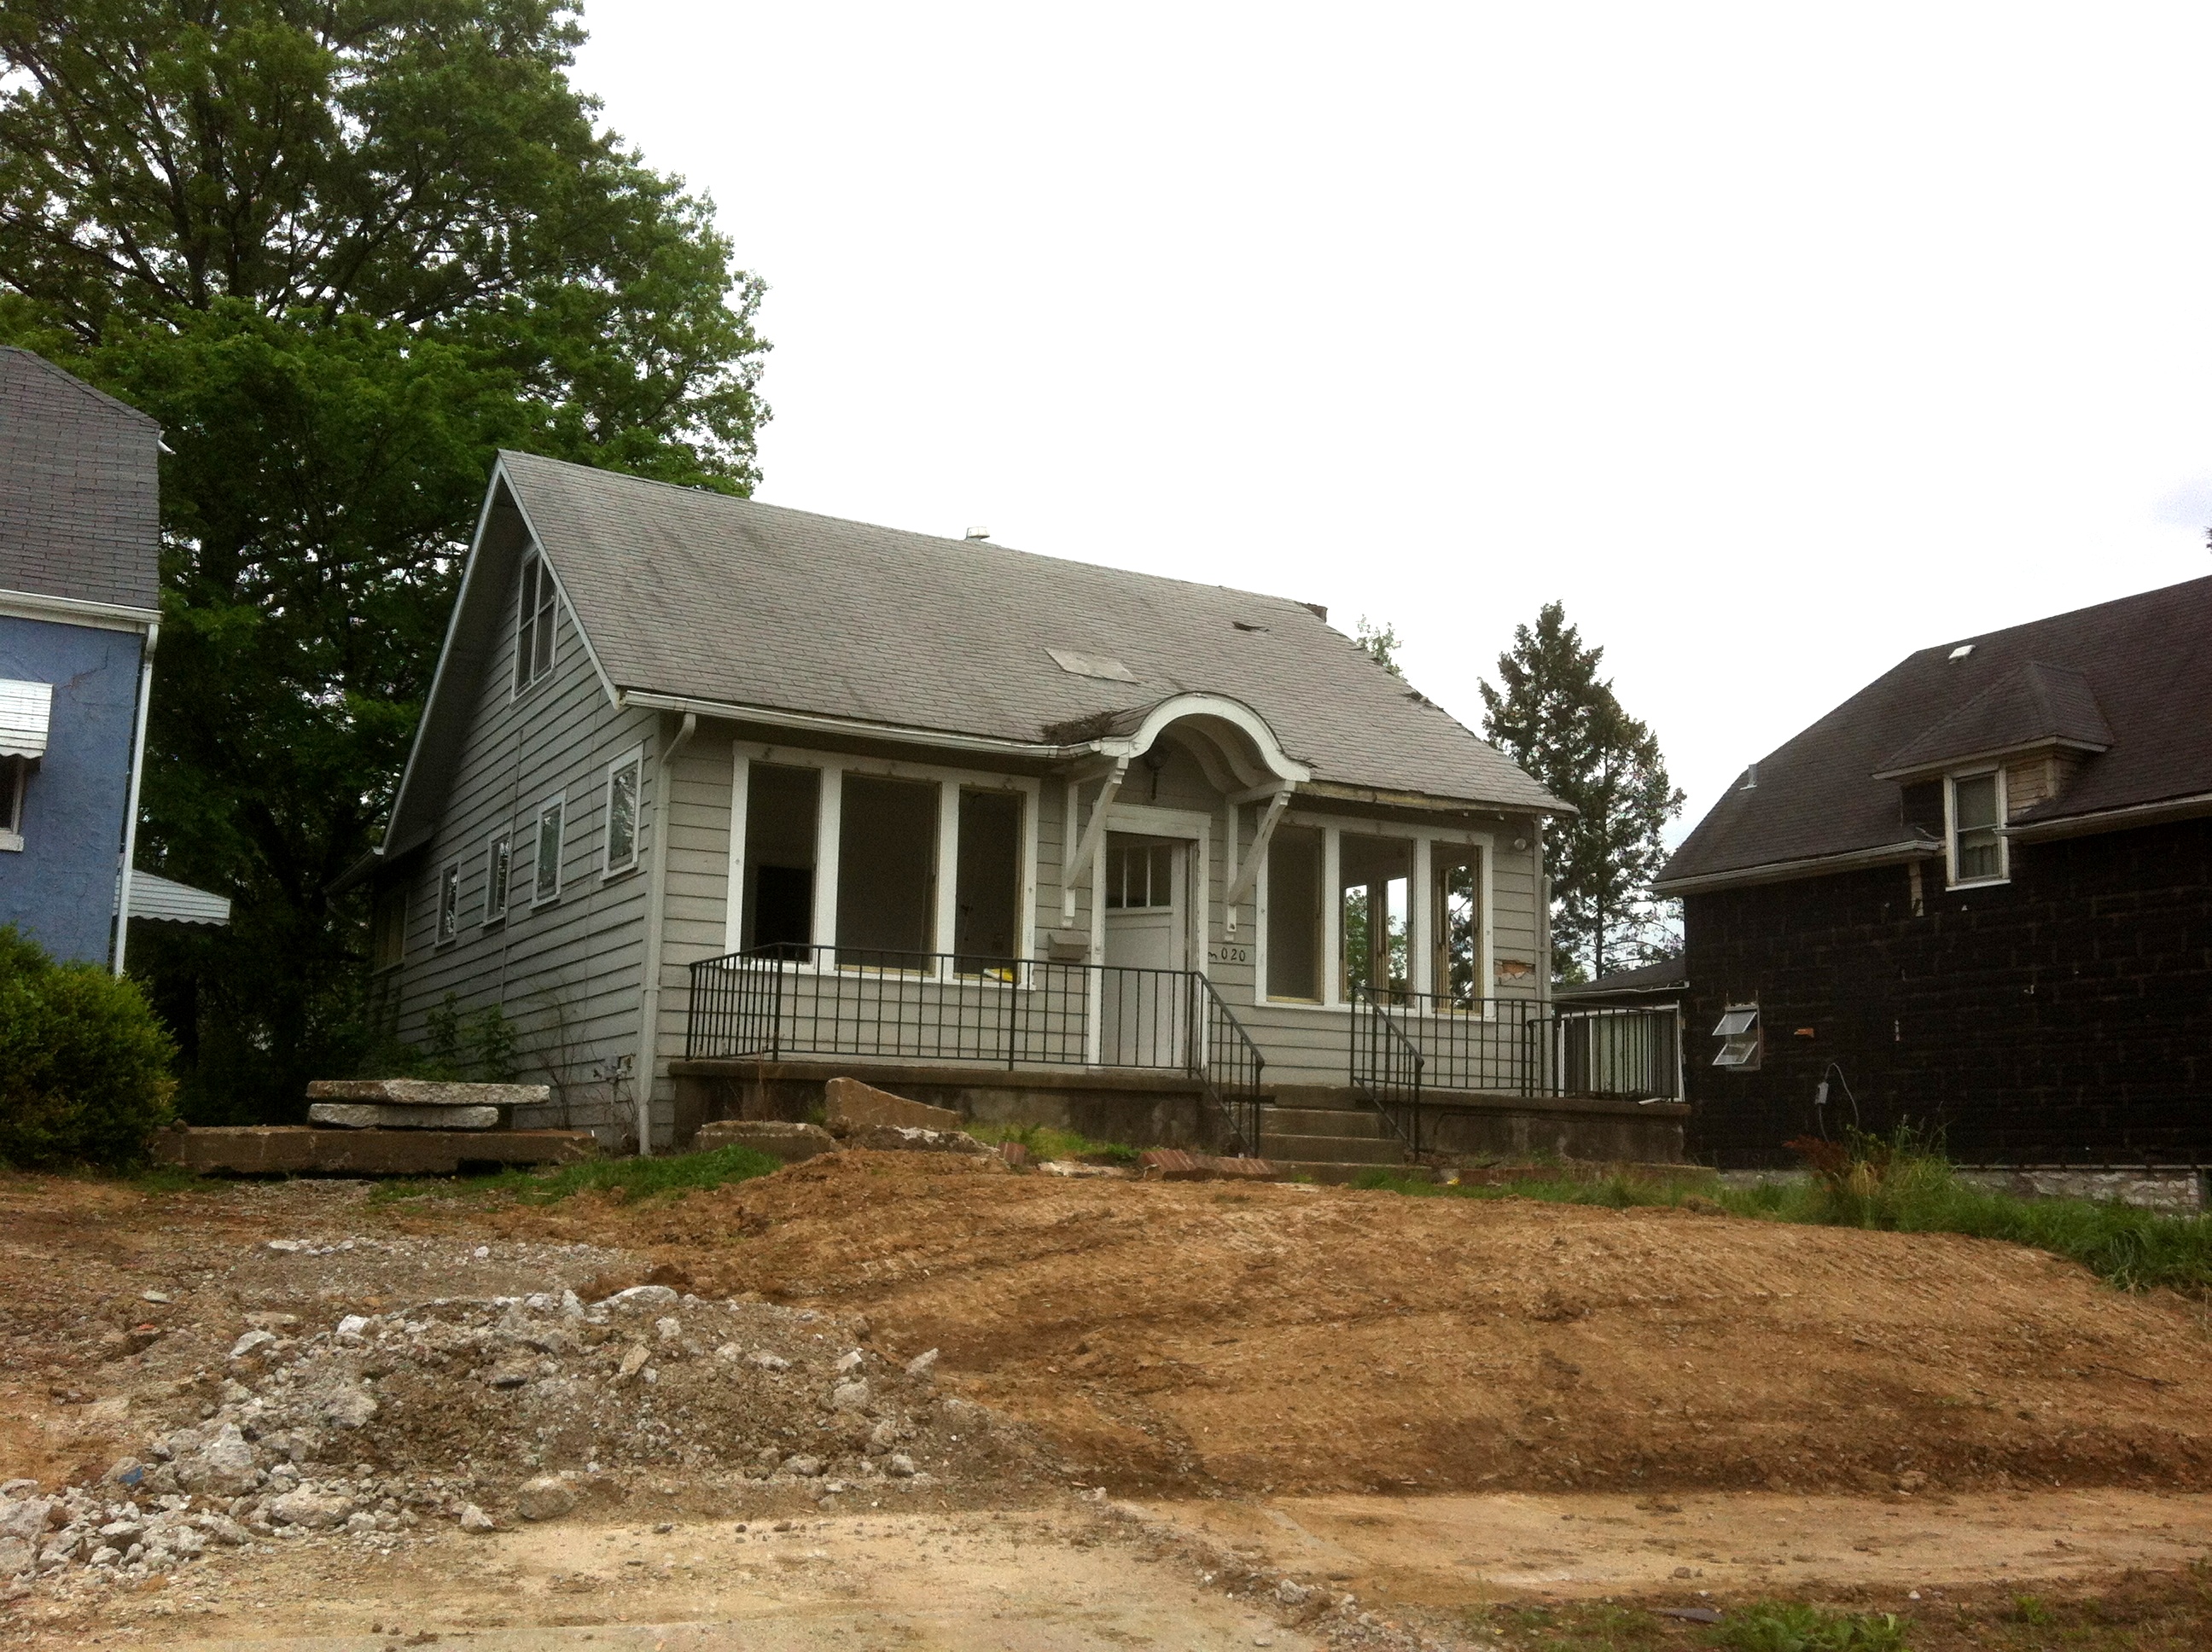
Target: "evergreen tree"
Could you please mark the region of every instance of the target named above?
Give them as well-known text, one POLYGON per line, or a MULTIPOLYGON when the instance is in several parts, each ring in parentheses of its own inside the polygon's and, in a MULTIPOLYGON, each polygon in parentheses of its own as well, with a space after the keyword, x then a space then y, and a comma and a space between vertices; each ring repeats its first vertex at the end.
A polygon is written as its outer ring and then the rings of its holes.
POLYGON ((1620 705, 1610 683, 1599 676, 1603 648, 1586 646, 1556 600, 1541 608, 1535 627, 1517 626, 1512 647, 1498 658, 1499 688, 1483 682, 1484 734, 1554 794, 1581 811, 1574 819, 1549 819, 1543 827, 1546 868, 1551 878, 1554 969, 1564 981, 1578 981, 1662 955, 1668 916, 1650 888, 1667 856, 1661 834, 1684 805, 1684 794, 1671 783, 1655 735, 1620 705))
POLYGON ((140 937, 131 963, 176 1032, 185 1060, 180 1107, 199 1119, 282 1116, 298 1106, 306 1078, 346 1071, 365 1034, 354 1014, 366 928, 359 896, 334 903, 327 885, 372 845, 434 669, 458 567, 499 446, 744 493, 752 485, 762 344, 751 329, 762 285, 735 265, 708 202, 642 165, 567 79, 581 30, 554 0, 9 0, 0 20, 0 341, 28 346, 151 414, 163 424, 163 607, 139 842, 147 864, 234 898, 230 930, 140 937))

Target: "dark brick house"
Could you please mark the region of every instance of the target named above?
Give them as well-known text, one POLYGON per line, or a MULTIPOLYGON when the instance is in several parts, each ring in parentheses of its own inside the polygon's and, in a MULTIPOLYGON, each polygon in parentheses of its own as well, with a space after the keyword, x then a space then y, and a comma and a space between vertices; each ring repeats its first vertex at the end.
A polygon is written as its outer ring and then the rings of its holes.
POLYGON ((1657 888, 1684 902, 1690 1151, 1727 1167, 1783 1163, 1791 1137, 1913 1121, 1940 1128, 1955 1160, 2008 1164, 2212 1164, 2212 579, 2203 579, 1917 653, 1746 771, 1669 861, 1657 888))

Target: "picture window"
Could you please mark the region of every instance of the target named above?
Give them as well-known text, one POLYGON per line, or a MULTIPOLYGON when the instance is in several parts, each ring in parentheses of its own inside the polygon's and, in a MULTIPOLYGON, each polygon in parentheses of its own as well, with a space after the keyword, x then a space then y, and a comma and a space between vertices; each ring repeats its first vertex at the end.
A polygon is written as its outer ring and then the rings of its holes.
POLYGON ((1322 832, 1315 828, 1283 825, 1273 833, 1267 847, 1266 945, 1267 993, 1270 999, 1318 1001, 1321 994, 1322 854, 1322 832))
POLYGON ((955 936, 956 972, 972 975, 1003 963, 1016 955, 1021 897, 1020 859, 1023 840, 1023 800, 1018 793, 993 791, 963 791, 960 796, 957 854, 955 936))
POLYGON ((842 962, 875 962, 871 954, 928 954, 933 947, 939 789, 937 784, 847 774, 842 778, 837 873, 836 942, 842 962))
POLYGON ((819 770, 755 763, 750 766, 747 786, 741 945, 745 951, 803 959, 811 956, 817 824, 821 781, 819 770))

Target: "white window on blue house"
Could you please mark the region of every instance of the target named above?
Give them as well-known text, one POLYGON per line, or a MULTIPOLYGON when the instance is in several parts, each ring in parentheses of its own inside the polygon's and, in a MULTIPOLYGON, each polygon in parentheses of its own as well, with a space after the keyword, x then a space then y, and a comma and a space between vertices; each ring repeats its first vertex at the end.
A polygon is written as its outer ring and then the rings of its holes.
POLYGON ((441 874, 438 892, 436 918, 437 943, 442 945, 454 939, 459 931, 460 864, 456 860, 447 863, 441 874))
POLYGON ((557 899, 561 892, 564 797, 555 797, 542 805, 536 819, 533 853, 533 903, 543 903, 557 899))
POLYGON ((32 764, 46 754, 50 728, 53 687, 45 683, 0 679, 0 850, 23 850, 22 820, 32 764))
POLYGON ((638 853, 638 811, 642 756, 641 749, 634 750, 609 767, 607 774, 607 806, 605 831, 605 872, 608 877, 636 866, 638 853))
POLYGON ((489 925, 503 919, 507 913, 512 873, 512 832, 503 829, 490 837, 488 850, 484 924, 489 925))
POLYGON ((549 673, 555 659, 557 588, 552 574, 541 556, 532 553, 525 559, 520 588, 514 689, 517 695, 549 673))
POLYGON ((27 787, 28 763, 20 756, 0 757, 0 850, 21 851, 24 847, 21 828, 23 799, 27 787))

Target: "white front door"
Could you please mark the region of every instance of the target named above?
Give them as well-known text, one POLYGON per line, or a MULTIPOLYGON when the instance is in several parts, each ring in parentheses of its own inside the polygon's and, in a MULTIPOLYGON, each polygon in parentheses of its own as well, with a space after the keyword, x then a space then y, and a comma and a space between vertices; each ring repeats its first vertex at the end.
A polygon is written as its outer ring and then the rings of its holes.
POLYGON ((1104 860, 1104 963, 1101 987, 1100 1060, 1105 1065, 1180 1067, 1185 1063, 1182 1041, 1188 985, 1185 980, 1189 844, 1179 840, 1109 832, 1104 860))

